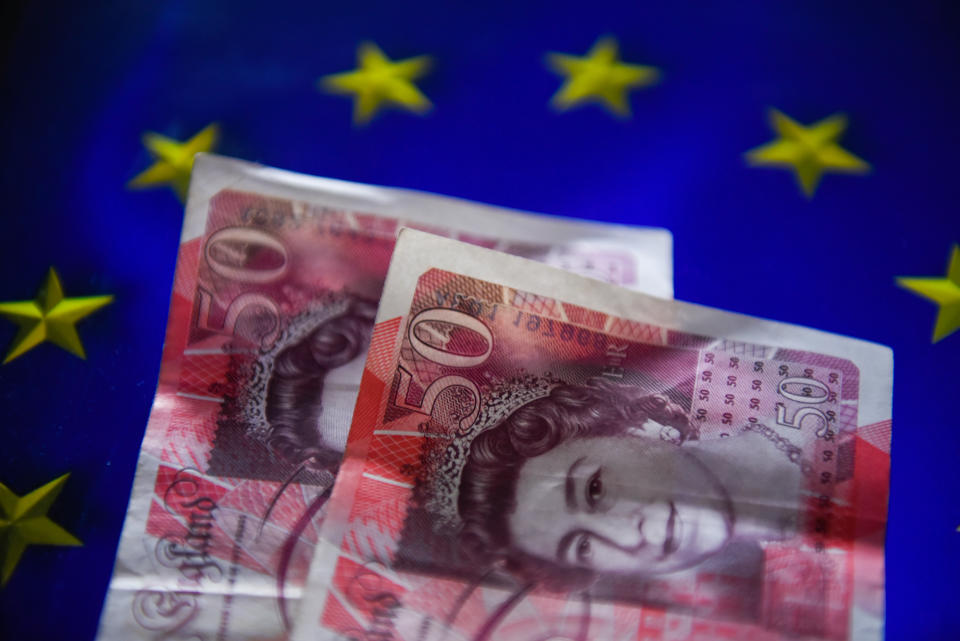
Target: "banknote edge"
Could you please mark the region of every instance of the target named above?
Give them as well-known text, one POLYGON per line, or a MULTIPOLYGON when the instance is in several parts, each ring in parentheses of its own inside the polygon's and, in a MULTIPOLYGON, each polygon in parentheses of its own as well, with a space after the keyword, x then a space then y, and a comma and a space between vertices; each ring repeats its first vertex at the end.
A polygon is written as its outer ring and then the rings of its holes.
POLYGON ((192 174, 180 243, 204 235, 209 200, 223 189, 236 189, 307 202, 327 204, 426 224, 449 225, 445 218, 452 216, 460 217, 455 227, 469 233, 489 234, 490 225, 500 225, 511 229, 504 236, 510 240, 528 242, 618 241, 622 245, 629 245, 645 270, 666 270, 659 273, 657 295, 668 298, 673 296, 673 236, 668 229, 652 226, 635 226, 527 211, 417 190, 379 186, 308 175, 218 155, 201 153, 197 155, 192 174))

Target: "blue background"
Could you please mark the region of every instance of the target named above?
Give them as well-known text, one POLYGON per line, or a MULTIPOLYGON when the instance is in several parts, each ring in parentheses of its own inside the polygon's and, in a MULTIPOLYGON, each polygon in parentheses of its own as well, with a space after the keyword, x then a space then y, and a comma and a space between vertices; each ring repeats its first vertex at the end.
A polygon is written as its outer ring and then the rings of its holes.
MULTIPOLYGON (((956 2, 766 1, 742 2, 344 2, 124 2, 13 2, 5 7, 0 132, 0 300, 32 299, 50 264, 59 268, 67 296, 115 293, 115 302, 79 324, 89 358, 84 362, 49 343, 0 368, 0 480, 21 495, 65 472, 73 473, 49 515, 85 542, 82 548, 30 547, 0 597, 0 639, 91 639, 95 633, 156 381, 183 208, 170 190, 128 191, 124 184, 151 162, 139 139, 147 129, 185 140, 213 120, 222 124, 222 153, 312 174, 434 191, 513 207, 616 222, 663 226, 674 233, 677 298, 890 344, 896 360, 893 457, 887 551, 887 627, 889 640, 960 639, 957 580, 960 575, 960 445, 957 392, 960 334, 930 345, 936 307, 894 286, 896 275, 943 276, 952 242, 960 241, 956 196, 960 101, 956 2), (869 177, 827 175, 811 202, 804 198, 788 172, 747 168, 741 153, 773 138, 765 115, 774 106, 806 124, 842 110, 852 119, 842 144, 874 165, 869 177), (372 38, 393 58, 431 53, 437 64, 420 85, 437 107, 426 117, 387 111, 364 129, 350 125, 351 102, 316 91, 318 76, 354 68, 357 43, 372 38), (662 68, 661 85, 632 93, 633 119, 620 120, 593 106, 558 115, 546 103, 561 81, 542 64, 547 50, 583 55, 601 34, 617 35, 624 60, 662 68)), ((1 321, 0 348, 14 336, 14 325, 1 321)))

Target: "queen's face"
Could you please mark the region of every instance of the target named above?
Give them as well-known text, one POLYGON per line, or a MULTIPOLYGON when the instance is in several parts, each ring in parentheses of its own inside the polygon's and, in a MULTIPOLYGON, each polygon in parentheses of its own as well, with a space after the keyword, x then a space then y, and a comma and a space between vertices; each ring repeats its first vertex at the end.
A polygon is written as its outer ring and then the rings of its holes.
POLYGON ((564 566, 589 568, 604 574, 660 574, 694 566, 720 550, 731 537, 733 515, 727 493, 711 472, 692 454, 671 443, 643 436, 576 437, 537 457, 528 460, 520 469, 516 489, 516 510, 507 518, 513 544, 526 552, 564 566))

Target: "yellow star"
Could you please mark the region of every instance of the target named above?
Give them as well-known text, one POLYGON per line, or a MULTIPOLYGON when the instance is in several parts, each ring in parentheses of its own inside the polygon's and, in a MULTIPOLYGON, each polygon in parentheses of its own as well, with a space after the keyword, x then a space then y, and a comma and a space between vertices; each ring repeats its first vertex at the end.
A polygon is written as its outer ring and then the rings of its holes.
POLYGON ((428 71, 432 61, 430 57, 424 55, 393 62, 374 43, 362 43, 357 51, 358 69, 351 71, 324 76, 320 80, 321 87, 331 93, 354 95, 353 119, 356 124, 366 124, 385 103, 421 114, 431 109, 431 101, 412 83, 428 71))
POLYGON ((902 277, 897 279, 897 283, 901 286, 936 302, 940 307, 933 334, 932 342, 936 342, 960 328, 960 245, 954 245, 951 257, 945 278, 922 278, 902 277))
POLYGON ((34 301, 0 302, 0 314, 21 326, 3 363, 7 363, 46 340, 54 343, 82 358, 86 358, 82 344, 74 326, 76 322, 112 301, 114 297, 109 295, 72 298, 64 298, 61 283, 55 270, 51 267, 45 282, 41 287, 34 301))
POLYGON ((771 112, 771 125, 779 135, 779 139, 746 152, 747 162, 753 166, 792 168, 807 198, 812 197, 824 172, 864 174, 870 170, 869 164, 836 144, 847 127, 847 118, 841 114, 835 114, 807 127, 798 123, 774 108, 771 112))
POLYGON ((46 516, 49 509, 61 490, 70 474, 65 474, 20 498, 0 482, 0 560, 0 587, 6 584, 17 565, 27 545, 81 546, 82 542, 46 516))
POLYGON ((630 89, 654 84, 659 78, 659 70, 654 67, 624 63, 618 59, 618 43, 614 37, 603 37, 596 42, 586 56, 582 58, 560 53, 550 53, 547 57, 547 64, 555 72, 568 78, 552 98, 552 104, 561 111, 585 102, 600 102, 616 115, 630 117, 630 108, 627 94, 630 89))
POLYGON ((143 137, 143 144, 156 160, 151 166, 132 179, 127 185, 133 188, 144 188, 168 185, 175 190, 181 200, 185 199, 196 153, 211 151, 215 146, 219 137, 219 126, 214 123, 209 125, 187 141, 181 142, 153 132, 146 133, 143 137))

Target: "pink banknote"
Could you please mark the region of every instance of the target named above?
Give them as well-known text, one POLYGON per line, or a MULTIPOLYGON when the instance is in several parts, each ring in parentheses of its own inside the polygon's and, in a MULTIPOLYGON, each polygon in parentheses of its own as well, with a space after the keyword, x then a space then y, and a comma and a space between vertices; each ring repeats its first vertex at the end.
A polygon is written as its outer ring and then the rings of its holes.
POLYGON ((99 634, 102 639, 284 639, 309 567, 324 503, 340 463, 381 290, 399 226, 412 226, 559 265, 627 286, 670 294, 669 235, 659 230, 632 229, 529 215, 439 197, 313 178, 210 156, 196 161, 178 261, 158 389, 143 445, 128 515, 99 634))
POLYGON ((883 605, 883 547, 888 486, 892 360, 887 348, 800 328, 652 298, 428 235, 404 230, 393 260, 372 340, 343 465, 330 504, 294 638, 417 641, 559 640, 882 639, 883 605))

